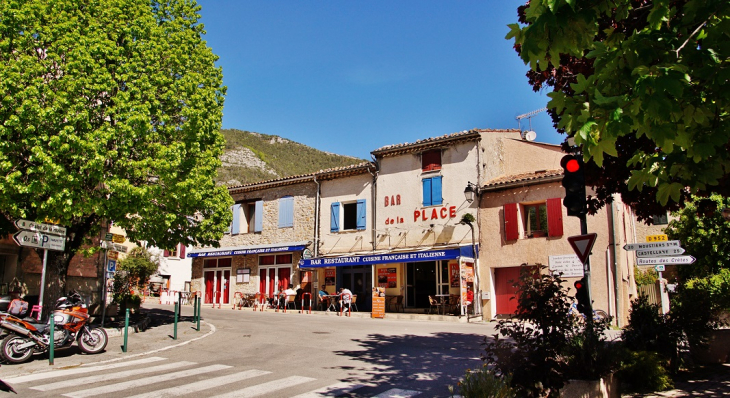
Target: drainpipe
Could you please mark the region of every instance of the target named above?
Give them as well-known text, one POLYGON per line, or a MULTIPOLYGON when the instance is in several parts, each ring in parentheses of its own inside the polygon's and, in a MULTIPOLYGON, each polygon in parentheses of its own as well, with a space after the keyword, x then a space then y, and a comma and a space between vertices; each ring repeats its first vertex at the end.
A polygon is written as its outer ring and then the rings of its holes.
MULTIPOLYGON (((371 157, 375 166, 375 174, 368 167, 368 172, 371 174, 373 181, 371 190, 372 194, 371 207, 372 205, 371 230, 372 250, 375 251, 376 249, 377 229, 375 228, 377 219, 377 182, 379 171, 379 165, 376 158, 371 154, 371 157)), ((375 282, 376 278, 376 266, 374 263, 371 267, 371 288, 376 286, 375 282)))
POLYGON ((320 196, 321 188, 320 184, 317 180, 317 176, 314 174, 313 180, 317 187, 315 203, 315 215, 314 238, 314 250, 313 257, 318 257, 319 253, 318 251, 320 236, 319 228, 320 206, 320 196))
POLYGON ((617 243, 615 221, 616 214, 614 201, 611 201, 610 205, 611 217, 611 228, 612 250, 613 254, 612 255, 614 295, 616 314, 616 320, 618 328, 622 326, 622 321, 620 315, 620 303, 618 270, 617 257, 617 243))

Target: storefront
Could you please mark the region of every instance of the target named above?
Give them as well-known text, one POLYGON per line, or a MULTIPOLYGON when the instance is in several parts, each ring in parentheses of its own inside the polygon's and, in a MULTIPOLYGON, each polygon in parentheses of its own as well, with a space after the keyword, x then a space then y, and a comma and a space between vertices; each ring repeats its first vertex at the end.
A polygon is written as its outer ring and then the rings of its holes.
POLYGON ((324 257, 300 260, 299 265, 300 269, 315 269, 319 271, 319 282, 324 283, 328 292, 333 293, 343 286, 349 289, 357 296, 363 295, 364 299, 358 299, 358 309, 369 312, 372 287, 384 288, 386 296, 393 304, 400 302, 404 310, 420 312, 431 308, 429 296, 445 300, 451 296, 458 296, 459 314, 466 314, 468 298, 472 298, 476 284, 472 246, 468 245, 434 250, 333 257, 324 257))

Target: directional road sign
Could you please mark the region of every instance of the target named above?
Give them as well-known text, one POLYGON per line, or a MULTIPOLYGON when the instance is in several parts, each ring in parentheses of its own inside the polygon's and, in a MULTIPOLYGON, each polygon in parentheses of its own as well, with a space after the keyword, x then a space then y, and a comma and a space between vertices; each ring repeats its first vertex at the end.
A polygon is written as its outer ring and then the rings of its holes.
POLYGON ((50 234, 64 236, 66 235, 66 228, 56 225, 51 224, 39 223, 27 220, 20 219, 15 221, 16 227, 22 230, 27 230, 39 232, 46 234, 50 234))
POLYGON ((683 254, 685 251, 685 249, 680 247, 669 247, 671 248, 651 249, 644 249, 635 251, 638 257, 665 256, 674 256, 683 254))
POLYGON ((641 258, 637 258, 637 265, 646 265, 669 264, 690 264, 694 263, 696 259, 692 256, 674 256, 672 257, 655 257, 641 258))
POLYGON ((22 230, 14 234, 13 238, 18 245, 23 246, 41 248, 51 250, 64 251, 65 247, 65 237, 54 235, 49 235, 26 230, 22 230))
POLYGON ((661 264, 659 265, 657 265, 654 267, 657 272, 664 272, 665 270, 665 265, 661 264))
POLYGON ((101 241, 100 243, 100 247, 104 249, 110 249, 118 252, 127 253, 128 247, 120 244, 119 244, 106 241, 101 241))
POLYGON ((597 237, 597 233, 591 233, 584 235, 572 236, 567 238, 571 246, 574 250, 580 261, 584 264, 586 263, 591 251, 597 237))
POLYGON ((680 247, 680 240, 673 240, 672 241, 668 241, 649 243, 637 243, 627 244, 623 246, 623 249, 628 251, 650 249, 654 249, 674 247, 680 247))

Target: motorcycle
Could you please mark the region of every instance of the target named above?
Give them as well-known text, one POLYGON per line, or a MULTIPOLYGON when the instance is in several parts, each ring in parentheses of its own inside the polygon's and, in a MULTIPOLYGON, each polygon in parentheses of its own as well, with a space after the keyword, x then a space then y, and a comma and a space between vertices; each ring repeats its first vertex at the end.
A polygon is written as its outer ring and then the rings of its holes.
POLYGON ((0 342, 0 354, 8 363, 21 363, 26 361, 35 353, 42 353, 48 351, 50 344, 50 338, 54 339, 54 349, 61 349, 70 347, 75 340, 79 348, 82 352, 89 354, 97 354, 104 350, 108 342, 108 337, 106 332, 103 328, 91 327, 87 324, 90 318, 85 304, 79 294, 75 292, 71 292, 68 297, 59 298, 52 314, 54 321, 54 330, 50 331, 50 318, 48 323, 36 323, 7 314, 0 315, 0 327, 9 333, 0 342))

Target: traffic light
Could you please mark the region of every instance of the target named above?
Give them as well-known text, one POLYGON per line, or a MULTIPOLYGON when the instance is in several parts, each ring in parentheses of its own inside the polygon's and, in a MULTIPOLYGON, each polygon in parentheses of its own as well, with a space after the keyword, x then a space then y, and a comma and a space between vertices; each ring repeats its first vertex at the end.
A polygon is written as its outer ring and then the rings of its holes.
POLYGON ((585 182, 582 157, 578 155, 565 155, 561 161, 561 166, 564 171, 564 176, 562 182, 566 194, 563 203, 567 210, 567 215, 581 217, 587 213, 586 204, 585 182))
POLYGON ((592 319, 592 311, 586 278, 585 277, 573 283, 576 290, 575 297, 577 303, 577 307, 578 311, 585 315, 587 319, 592 319))

